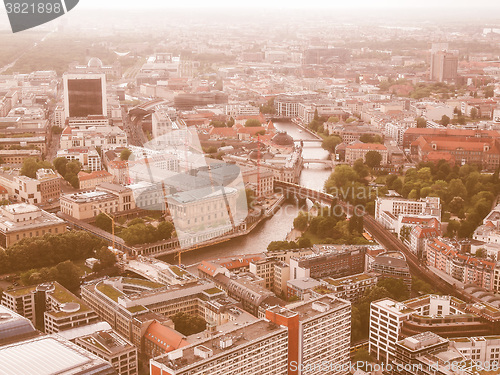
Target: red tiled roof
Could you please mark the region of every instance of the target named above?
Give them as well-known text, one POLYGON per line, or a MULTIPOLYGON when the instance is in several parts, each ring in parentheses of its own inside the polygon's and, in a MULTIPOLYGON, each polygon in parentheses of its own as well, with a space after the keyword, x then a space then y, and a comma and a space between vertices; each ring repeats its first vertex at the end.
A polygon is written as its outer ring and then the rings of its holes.
POLYGON ((227 261, 219 264, 222 266, 228 269, 229 270, 235 269, 248 266, 249 266, 249 262, 256 261, 264 259, 260 256, 251 256, 253 257, 244 258, 240 258, 233 260, 227 261))
POLYGON ((111 177, 112 175, 108 172, 104 170, 99 170, 101 171, 96 171, 89 173, 88 173, 81 171, 78 174, 78 178, 80 181, 84 181, 98 178, 111 177))
POLYGON ((8 194, 8 192, 6 188, 4 186, 0 185, 0 194, 8 194))
POLYGON ((223 127, 212 127, 209 132, 210 135, 215 135, 227 137, 236 137, 237 133, 235 129, 231 128, 223 127))
POLYGON ((156 345, 162 347, 166 352, 170 352, 177 349, 188 345, 188 343, 183 335, 176 331, 155 321, 156 322, 151 323, 145 333, 144 338, 152 342, 156 345))
POLYGON ((383 144, 367 143, 357 143, 349 145, 345 148, 353 149, 366 150, 387 150, 386 146, 382 145, 383 144))
POLYGON ((108 168, 124 169, 127 168, 128 164, 128 162, 127 161, 117 160, 113 160, 108 163, 108 168))
POLYGON ((213 277, 218 266, 206 261, 202 261, 198 266, 197 269, 213 277))

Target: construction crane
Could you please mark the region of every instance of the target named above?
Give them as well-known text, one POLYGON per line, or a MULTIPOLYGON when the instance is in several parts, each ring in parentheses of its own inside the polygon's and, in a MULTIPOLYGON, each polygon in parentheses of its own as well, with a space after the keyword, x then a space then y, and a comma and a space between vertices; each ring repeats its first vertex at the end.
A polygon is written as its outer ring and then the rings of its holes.
POLYGON ((109 218, 111 219, 112 223, 112 243, 113 251, 115 251, 115 221, 114 217, 110 215, 103 210, 99 207, 96 208, 100 209, 98 210, 109 218))

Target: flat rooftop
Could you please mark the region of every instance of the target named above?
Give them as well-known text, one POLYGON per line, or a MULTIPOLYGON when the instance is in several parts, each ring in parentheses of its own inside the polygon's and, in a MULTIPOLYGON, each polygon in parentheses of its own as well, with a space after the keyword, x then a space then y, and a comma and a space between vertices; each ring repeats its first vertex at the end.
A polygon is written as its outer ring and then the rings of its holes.
MULTIPOLYGON (((255 322, 217 336, 212 339, 201 341, 181 349, 183 352, 181 359, 172 362, 180 367, 176 367, 176 372, 183 368, 206 360, 194 354, 194 349, 202 345, 213 352, 213 355, 208 359, 211 360, 217 355, 234 348, 243 347, 255 340, 273 333, 282 332, 286 332, 286 328, 283 328, 271 322, 260 320, 255 322), (232 338, 233 344, 227 349, 220 349, 220 342, 221 338, 232 338)), ((157 361, 168 365, 169 360, 168 355, 154 359, 157 361)))
POLYGON ((0 355, 1 371, 2 375, 24 375, 28 374, 47 375, 70 375, 82 373, 90 373, 93 371, 97 373, 106 369, 112 369, 110 364, 87 351, 70 342, 54 336, 44 336, 42 337, 33 339, 6 346, 0 347, 0 355))
POLYGON ((90 334, 86 336, 80 337, 77 339, 83 342, 87 345, 92 346, 98 350, 103 352, 107 354, 113 354, 117 353, 134 348, 132 344, 124 339, 111 329, 112 330, 108 330, 98 331, 94 333, 90 334))
POLYGON ((313 308, 313 305, 320 303, 326 307, 328 307, 328 311, 346 307, 351 305, 349 302, 342 300, 330 295, 326 295, 320 298, 312 300, 306 303, 301 303, 294 306, 290 305, 286 307, 295 312, 299 313, 299 317, 301 321, 306 320, 313 318, 318 315, 323 314, 323 312, 313 308))

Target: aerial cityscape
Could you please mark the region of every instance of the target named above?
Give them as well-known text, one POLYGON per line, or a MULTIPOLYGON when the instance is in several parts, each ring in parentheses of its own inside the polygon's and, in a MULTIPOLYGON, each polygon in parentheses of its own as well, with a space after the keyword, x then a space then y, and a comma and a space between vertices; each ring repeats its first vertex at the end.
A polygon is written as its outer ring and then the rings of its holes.
POLYGON ((410 2, 354 0, 351 4, 285 1, 239 5, 220 0, 211 5, 195 0, 183 4, 146 0, 142 4, 36 0, 51 18, 20 26, 23 6, 6 0, 0 18, 0 375, 400 375, 500 375, 500 2, 482 0, 410 2), (57 16, 52 3, 64 10, 57 16))

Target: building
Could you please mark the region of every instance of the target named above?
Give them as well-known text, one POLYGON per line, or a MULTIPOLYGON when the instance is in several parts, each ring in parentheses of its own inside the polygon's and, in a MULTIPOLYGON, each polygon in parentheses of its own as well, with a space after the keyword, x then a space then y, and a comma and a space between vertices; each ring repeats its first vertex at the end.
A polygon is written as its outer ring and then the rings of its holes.
POLYGON ((466 284, 472 284, 481 287, 488 291, 498 290, 494 279, 498 267, 496 261, 481 258, 468 254, 464 254, 460 249, 450 242, 443 238, 439 237, 435 237, 426 241, 425 246, 425 257, 427 266, 434 271, 442 272, 461 283, 466 284))
POLYGON ((403 253, 395 251, 388 251, 377 255, 373 259, 370 255, 368 262, 368 267, 370 271, 379 274, 381 278, 389 278, 402 279, 410 291, 412 279, 405 255, 403 253))
POLYGON ((92 219, 99 215, 102 211, 109 214, 123 213, 132 210, 136 208, 132 189, 119 185, 108 183, 101 183, 93 191, 70 194, 61 195, 60 202, 61 212, 78 220, 85 220, 92 219))
POLYGON ((237 205, 239 193, 237 189, 221 185, 217 187, 209 187, 193 190, 175 193, 167 196, 167 203, 175 225, 177 234, 182 246, 198 243, 216 237, 244 228, 245 224, 243 220, 246 215, 246 206, 237 205))
MULTIPOLYGON (((438 355, 448 349, 450 341, 432 332, 424 332, 401 340, 396 343, 395 353, 393 363, 399 370, 397 373, 403 375, 412 375, 416 373, 425 374, 434 370, 438 374, 443 374, 438 369, 439 360, 436 360, 434 369, 429 367, 426 359, 433 355, 438 355)), ((442 370, 445 371, 445 366, 442 366, 442 370)), ((458 359, 457 364, 460 362, 461 358, 458 359)), ((438 357, 433 357, 437 359, 438 357)))
MULTIPOLYGON (((85 121, 85 123, 90 122, 90 126, 85 125, 80 129, 75 125, 66 127, 61 134, 60 141, 60 149, 57 156, 69 157, 64 154, 68 153, 70 154, 77 152, 69 150, 80 150, 87 153, 94 152, 97 146, 104 151, 123 148, 128 146, 127 134, 124 130, 117 126, 96 126, 93 121, 85 121)), ((84 165, 89 164, 84 160, 78 160, 84 165)), ((96 122, 101 120, 97 119, 96 122)), ((100 158, 99 154, 96 155, 100 158)))
POLYGON ((440 160, 444 160, 453 165, 461 166, 467 164, 474 164, 484 169, 493 171, 500 166, 500 140, 496 139, 464 138, 458 138, 450 139, 447 137, 420 137, 410 145, 410 150, 412 161, 425 162, 431 161, 436 163, 440 160))
POLYGON ((112 375, 116 374, 115 369, 109 363, 78 346, 64 339, 54 335, 38 337, 4 346, 0 346, 0 362, 2 365, 2 374, 8 375, 27 374, 62 375, 112 375))
POLYGON ((460 129, 446 128, 442 129, 428 128, 418 128, 408 128, 405 132, 403 138, 403 147, 405 150, 409 149, 412 143, 422 136, 424 137, 445 137, 451 140, 455 138, 477 139, 484 140, 495 138, 500 138, 500 134, 497 130, 467 129, 460 129))
POLYGON ((366 153, 373 151, 377 152, 382 156, 381 160, 380 165, 387 165, 389 161, 389 157, 387 147, 382 144, 377 144, 363 143, 359 142, 346 146, 345 155, 345 162, 352 165, 356 160, 361 159, 366 162, 366 153))
POLYGON ((344 374, 348 367, 350 334, 350 303, 331 296, 324 296, 315 300, 295 305, 289 309, 273 307, 266 311, 265 319, 261 319, 242 327, 234 327, 233 329, 189 345, 150 361, 151 375, 182 375, 186 374, 199 375, 206 373, 215 374, 241 374, 264 375, 273 374, 277 375, 320 374, 324 373, 324 368, 320 365, 325 362, 331 367, 328 373, 333 375, 344 374))
MULTIPOLYGON (((167 285, 160 283, 139 279, 116 277, 83 285, 81 291, 83 300, 87 303, 122 336, 131 341, 140 351, 155 354, 160 350, 165 351, 171 351, 165 346, 158 347, 152 344, 143 341, 152 339, 144 336, 151 322, 156 321, 173 329, 173 324, 169 318, 180 312, 196 315, 201 317, 207 321, 211 321, 217 324, 225 324, 233 320, 237 322, 240 316, 247 320, 250 314, 243 314, 236 301, 230 298, 211 281, 192 278, 185 278, 183 283, 167 285)), ((180 277, 187 272, 178 267, 170 267, 170 272, 176 272, 180 277)), ((147 332, 157 337, 168 334, 161 329, 147 332)))
POLYGON ((321 280, 321 286, 329 290, 330 293, 338 297, 354 303, 360 300, 364 296, 366 291, 377 284, 380 276, 378 274, 369 272, 367 273, 363 273, 356 275, 339 278, 334 278, 328 277, 321 280))
POLYGON ((382 299, 371 303, 370 308, 369 346, 369 353, 380 362, 390 363, 394 357, 396 348, 396 342, 398 341, 403 321, 407 319, 414 312, 403 304, 390 299, 382 299))
POLYGON ((265 288, 273 290, 274 286, 274 266, 277 261, 272 258, 266 258, 264 259, 254 260, 250 262, 249 267, 249 271, 255 275, 265 280, 265 288))
POLYGON ((268 197, 273 195, 274 191, 274 175, 272 171, 266 168, 255 167, 241 166, 241 170, 242 176, 245 186, 251 188, 254 192, 256 197, 268 197))
POLYGON ((75 339, 75 343, 89 352, 109 362, 115 369, 118 375, 138 375, 138 363, 137 348, 125 339, 112 330, 108 330, 106 331, 99 331, 91 334, 78 337, 75 339))
POLYGON ((321 285, 320 281, 311 278, 305 277, 307 278, 300 278, 289 280, 287 283, 287 293, 286 295, 288 300, 295 298, 301 300, 308 300, 311 296, 313 290, 321 285))
POLYGON ((33 149, 26 149, 22 150, 0 150, 0 160, 2 160, 2 164, 22 164, 26 158, 34 158, 40 161, 41 157, 41 151, 33 149))
POLYGON ((305 278, 309 278, 320 279, 326 277, 331 277, 338 278, 361 273, 365 271, 365 260, 366 246, 359 246, 329 245, 325 245, 322 251, 313 254, 290 258, 290 279, 305 278))
POLYGON ((21 315, 31 320, 38 329, 48 334, 55 333, 77 327, 94 323, 98 320, 97 314, 92 310, 82 301, 56 282, 52 282, 33 286, 19 288, 8 291, 4 293, 1 303, 21 315))
POLYGON ((102 164, 100 156, 96 149, 92 147, 83 147, 79 148, 74 148, 62 149, 57 152, 57 157, 63 157, 71 161, 78 161, 81 165, 83 169, 93 172, 102 170, 102 164))
POLYGON ((63 81, 65 117, 85 117, 91 115, 107 116, 106 85, 106 77, 104 73, 98 74, 63 74, 63 81))
POLYGON ((474 232, 473 239, 484 242, 490 244, 500 244, 500 204, 491 210, 489 214, 483 219, 483 224, 478 227, 474 232))
POLYGON ((6 248, 25 238, 40 237, 47 233, 56 234, 64 233, 66 230, 66 223, 58 217, 30 204, 21 203, 19 204, 13 204, 0 207, 0 246, 6 248))
POLYGON ((456 54, 442 50, 431 53, 430 79, 439 82, 448 82, 457 80, 458 61, 458 57, 456 54))
POLYGON ((9 344, 29 339, 40 335, 39 333, 35 328, 30 320, 17 313, 13 310, 1 305, 0 306, 0 316, 3 316, 0 320, 0 347, 9 344))
POLYGON ((173 328, 155 321, 149 325, 144 336, 144 349, 143 353, 149 358, 157 357, 188 345, 188 342, 185 336, 176 331, 173 328))
POLYGON ((60 175, 55 172, 51 169, 39 169, 36 173, 36 179, 40 182, 41 203, 51 203, 56 201, 59 199, 61 191, 61 179, 60 175))
POLYGON ((99 185, 103 183, 112 183, 113 178, 112 174, 104 170, 98 170, 90 173, 80 171, 78 174, 79 188, 83 190, 90 190, 95 189, 99 185))
POLYGON ((395 197, 377 197, 375 204, 375 219, 383 224, 387 228, 394 228, 394 222, 400 215, 409 216, 417 216, 424 215, 434 217, 440 222, 441 220, 441 203, 439 197, 430 197, 422 198, 418 201, 395 197))
POLYGON ((414 253, 419 259, 423 259, 425 255, 425 245, 427 240, 433 238, 437 237, 441 235, 440 231, 433 227, 422 227, 418 225, 411 230, 410 235, 410 251, 414 253))
POLYGON ((395 358, 395 354, 397 342, 404 338, 430 331, 443 337, 456 338, 466 336, 484 336, 495 334, 500 331, 500 310, 492 305, 484 302, 470 304, 451 296, 426 295, 401 302, 397 302, 391 299, 384 299, 372 302, 370 313, 370 332, 369 345, 370 353, 379 360, 389 363, 395 358))

